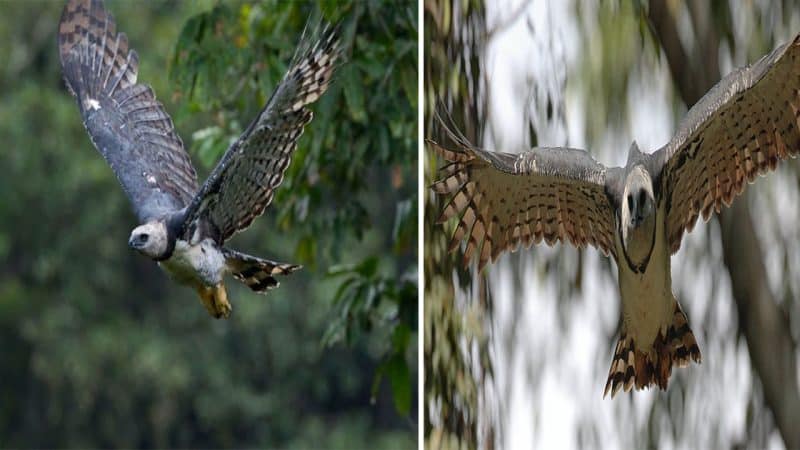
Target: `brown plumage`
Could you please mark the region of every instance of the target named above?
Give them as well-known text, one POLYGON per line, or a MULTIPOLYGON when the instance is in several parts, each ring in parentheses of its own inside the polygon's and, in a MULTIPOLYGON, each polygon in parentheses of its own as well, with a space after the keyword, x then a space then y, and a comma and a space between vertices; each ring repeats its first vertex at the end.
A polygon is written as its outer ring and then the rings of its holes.
POLYGON ((567 242, 579 248, 593 245, 606 254, 613 253, 613 210, 604 188, 606 169, 581 150, 561 148, 538 148, 519 155, 491 152, 479 149, 459 139, 456 148, 448 149, 431 140, 426 142, 449 163, 440 169, 440 179, 430 187, 438 194, 449 197, 437 222, 441 223, 458 216, 459 222, 451 240, 450 251, 456 249, 463 240, 467 243, 463 260, 466 266, 476 254, 480 271, 488 262, 493 261, 504 251, 514 251, 522 244, 526 248, 544 241, 550 246, 558 242, 567 242), (576 167, 559 167, 556 160, 567 155, 575 158, 576 167))
POLYGON ((700 216, 707 220, 712 212, 730 204, 746 185, 800 152, 800 35, 748 66, 730 73, 691 108, 669 143, 652 153, 642 153, 634 143, 630 149, 625 167, 606 167, 594 161, 586 151, 563 148, 534 148, 518 154, 486 151, 473 145, 441 120, 446 135, 455 145, 446 147, 430 140, 427 145, 446 161, 431 189, 445 201, 438 222, 458 221, 450 245, 451 252, 464 244, 464 265, 476 258, 479 271, 505 251, 514 251, 522 244, 563 242, 582 248, 591 245, 616 261, 622 309, 622 324, 604 394, 656 386, 665 390, 673 368, 701 361, 700 351, 687 320, 671 290, 671 255, 678 251, 683 234, 691 230, 700 216))
POLYGON ((666 390, 673 366, 678 367, 686 367, 690 360, 697 363, 701 363, 701 355, 695 337, 689 326, 688 321, 678 303, 674 301, 674 310, 672 322, 669 326, 663 327, 658 333, 648 352, 639 351, 639 348, 624 328, 624 324, 615 350, 603 396, 610 393, 612 399, 620 389, 626 392, 635 386, 637 390, 656 386, 662 390, 666 390))
POLYGON ((672 254, 679 249, 683 234, 692 230, 699 216, 707 221, 713 211, 719 212, 723 206, 730 206, 734 199, 743 192, 746 185, 777 167, 778 162, 796 156, 800 149, 800 50, 800 34, 790 42, 779 47, 750 66, 739 69, 728 75, 702 98, 687 115, 672 140, 654 155, 663 162, 665 195, 668 211, 667 232, 672 254))

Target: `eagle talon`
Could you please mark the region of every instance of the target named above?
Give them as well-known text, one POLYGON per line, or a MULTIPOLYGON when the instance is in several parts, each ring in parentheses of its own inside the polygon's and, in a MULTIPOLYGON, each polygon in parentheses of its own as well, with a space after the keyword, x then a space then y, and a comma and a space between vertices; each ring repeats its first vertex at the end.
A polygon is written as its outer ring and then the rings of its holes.
POLYGON ((220 283, 213 287, 205 286, 198 287, 197 291, 203 304, 211 316, 217 319, 229 317, 232 310, 232 307, 227 298, 227 293, 224 284, 220 283))
POLYGON ((197 287, 197 291, 201 301, 204 306, 209 314, 213 317, 217 318, 217 313, 213 303, 213 289, 206 286, 197 287))
POLYGON ((214 288, 214 295, 213 299, 215 303, 217 314, 214 318, 228 318, 231 312, 232 307, 227 298, 227 293, 225 287, 223 283, 218 283, 214 288))

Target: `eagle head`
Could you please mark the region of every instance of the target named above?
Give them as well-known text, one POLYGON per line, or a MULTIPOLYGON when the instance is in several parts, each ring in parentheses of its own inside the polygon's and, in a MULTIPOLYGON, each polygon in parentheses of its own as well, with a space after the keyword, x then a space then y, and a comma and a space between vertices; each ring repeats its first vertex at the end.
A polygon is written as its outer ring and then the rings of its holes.
POLYGON ((168 231, 164 221, 157 220, 148 222, 135 228, 132 232, 128 242, 130 247, 144 255, 154 259, 163 259, 168 253, 170 249, 168 231))
POLYGON ((643 166, 637 164, 628 172, 624 187, 624 192, 621 210, 620 223, 621 238, 624 252, 629 264, 637 271, 643 271, 649 260, 655 240, 656 218, 656 208, 653 190, 652 179, 643 166))

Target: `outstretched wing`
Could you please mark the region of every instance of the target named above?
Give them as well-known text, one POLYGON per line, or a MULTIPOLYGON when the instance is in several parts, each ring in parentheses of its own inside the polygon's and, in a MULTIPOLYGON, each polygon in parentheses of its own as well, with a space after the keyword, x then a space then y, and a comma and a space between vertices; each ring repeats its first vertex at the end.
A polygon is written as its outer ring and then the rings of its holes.
POLYGON ((59 27, 58 39, 62 71, 70 92, 76 96, 83 121, 93 143, 114 171, 141 221, 183 208, 197 190, 196 174, 169 117, 149 86, 137 84, 138 57, 135 51, 129 48, 125 33, 117 33, 113 16, 105 10, 102 0, 72 0, 64 8, 59 27))
POLYGON ((451 241, 450 250, 457 248, 463 240, 467 243, 464 255, 464 265, 469 264, 473 254, 478 255, 479 270, 504 251, 515 251, 521 243, 528 247, 543 240, 550 246, 559 241, 568 242, 581 249, 590 243, 606 255, 614 253, 615 210, 606 180, 617 180, 621 169, 604 167, 583 150, 564 148, 537 148, 518 154, 491 152, 472 147, 465 139, 456 138, 457 149, 447 149, 432 141, 427 143, 449 163, 440 169, 440 179, 431 186, 438 195, 450 196, 438 221, 443 222, 458 216, 459 222, 451 241))
MULTIPOLYGON (((339 41, 336 30, 326 26, 317 40, 314 32, 305 32, 290 68, 263 109, 238 140, 232 144, 193 200, 186 213, 185 224, 194 224, 200 219, 212 226, 212 234, 222 243, 236 232, 244 229, 270 205, 275 190, 281 183, 304 127, 312 118, 312 112, 306 107, 317 100, 327 90, 340 55, 339 41)), ((186 226, 186 239, 190 238, 193 230, 186 226)))
POLYGON ((735 71, 724 78, 691 108, 672 140, 654 154, 663 166, 662 181, 667 217, 667 236, 672 254, 678 251, 684 231, 691 232, 700 213, 706 221, 713 210, 719 212, 723 205, 729 206, 737 195, 742 193, 747 183, 752 183, 756 177, 776 168, 778 162, 797 155, 800 143, 800 35, 791 42, 779 47, 752 65, 735 71))

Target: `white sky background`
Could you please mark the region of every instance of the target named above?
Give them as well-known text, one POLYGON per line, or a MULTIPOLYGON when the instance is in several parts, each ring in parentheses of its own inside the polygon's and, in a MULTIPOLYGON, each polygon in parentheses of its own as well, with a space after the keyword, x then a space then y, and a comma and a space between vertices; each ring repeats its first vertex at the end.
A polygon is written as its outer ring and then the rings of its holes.
MULTIPOLYGON (((541 245, 524 252, 517 267, 510 264, 518 258, 506 254, 489 269, 489 283, 494 297, 495 319, 492 344, 497 404, 488 408, 495 413, 507 448, 579 448, 578 428, 593 423, 600 442, 612 447, 641 446, 636 431, 647 428, 653 403, 682 402, 682 397, 650 391, 619 395, 613 400, 601 398, 617 336, 620 303, 615 268, 609 278, 601 254, 592 248, 584 252, 582 297, 570 300, 564 328, 559 324, 558 274, 547 275, 540 259, 530 256, 563 251, 567 267, 578 263, 577 252, 562 245, 551 248, 541 245), (523 285, 520 292, 513 287, 510 269, 522 271, 523 285), (613 334, 614 344, 607 340, 613 334)), ((673 289, 689 318, 703 354, 703 364, 673 371, 671 382, 673 389, 679 377, 685 381, 687 403, 683 419, 673 427, 686 431, 687 440, 672 443, 669 431, 659 436, 663 448, 680 448, 714 442, 727 446, 745 441, 747 408, 753 386, 746 343, 736 338, 735 308, 726 271, 722 270, 722 251, 717 223, 699 224, 685 239, 680 252, 672 258, 673 289), (719 429, 705 425, 718 420, 719 429)), ((527 126, 522 112, 530 102, 523 92, 528 79, 534 79, 565 107, 566 124, 558 121, 548 123, 542 111, 535 114, 539 145, 587 148, 584 119, 587 102, 601 100, 586 98, 569 77, 578 70, 580 59, 592 50, 583 46, 587 23, 574 16, 573 1, 534 0, 524 11, 524 17, 494 35, 488 46, 486 72, 489 79, 489 128, 483 147, 508 152, 521 152, 527 126), (567 77, 566 94, 557 80, 559 71, 567 77), (525 18, 532 21, 535 34, 529 32, 525 18)), ((606 165, 624 165, 630 143, 635 139, 643 151, 651 152, 668 141, 675 127, 671 105, 671 79, 665 63, 658 67, 645 67, 633 73, 629 88, 630 122, 620 130, 612 130, 590 151, 597 160, 606 165)), ((520 0, 487 2, 488 29, 508 20, 508 15, 519 10, 520 0)), ((770 195, 770 204, 798 204, 797 191, 774 190, 758 182, 759 194, 770 195)), ((781 267, 775 249, 781 242, 760 236, 769 269, 781 267)), ((786 230, 800 222, 796 207, 783 224, 767 223, 770 229, 786 230)), ((747 34, 746 20, 737 17, 737 33, 747 34)), ((780 449, 783 445, 779 436, 773 434, 769 444, 780 449)), ((778 275, 769 281, 775 290, 783 279, 778 275)), ((726 74, 734 65, 722 60, 721 69, 726 74)), ((753 215, 772 217, 754 205, 753 215)), ((596 17, 587 1, 587 18, 596 17)), ((795 263, 800 268, 800 250, 795 263)))

